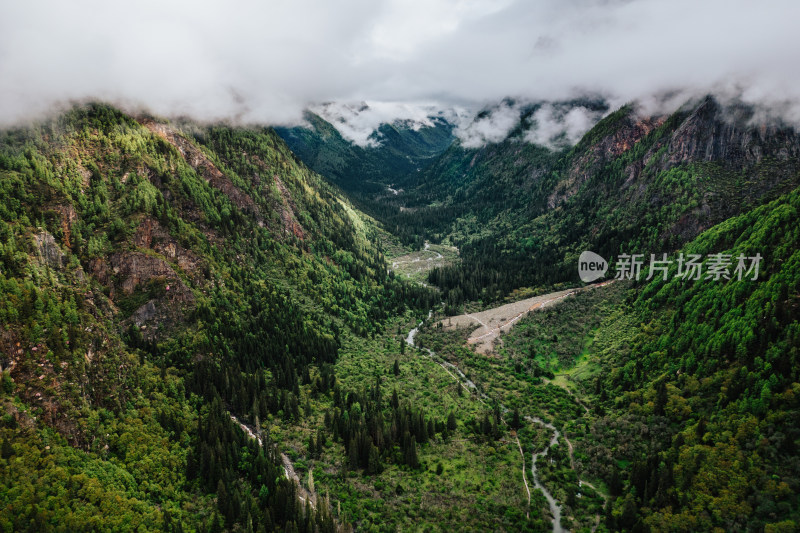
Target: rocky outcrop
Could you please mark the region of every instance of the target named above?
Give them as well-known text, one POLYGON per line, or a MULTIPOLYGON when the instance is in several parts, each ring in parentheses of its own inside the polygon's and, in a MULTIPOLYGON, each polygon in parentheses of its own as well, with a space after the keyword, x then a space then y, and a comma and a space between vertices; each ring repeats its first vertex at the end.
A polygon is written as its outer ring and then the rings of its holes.
POLYGON ((159 257, 140 252, 118 252, 109 256, 107 260, 95 259, 89 265, 92 275, 100 282, 109 287, 109 295, 120 306, 136 293, 147 292, 151 297, 145 304, 132 311, 131 315, 121 322, 123 329, 132 323, 146 331, 145 337, 152 338, 157 334, 169 331, 173 326, 185 322, 189 310, 195 305, 195 295, 167 261, 159 257))
POLYGON ((126 294, 131 295, 138 286, 156 278, 160 278, 170 281, 177 286, 179 278, 173 269, 163 259, 137 252, 124 252, 112 254, 109 259, 110 266, 114 276, 117 281, 116 285, 126 294))
POLYGON ((78 217, 73 205, 58 205, 53 208, 61 217, 61 228, 63 235, 63 245, 68 248, 71 247, 72 225, 77 221, 78 217))
POLYGON ((152 217, 144 217, 139 224, 133 238, 134 245, 138 248, 149 249, 153 250, 176 264, 179 269, 186 275, 190 277, 198 284, 202 282, 201 265, 202 261, 195 253, 180 246, 176 240, 152 217))
POLYGON ((156 300, 150 300, 134 312, 130 319, 136 326, 141 327, 152 321, 159 315, 159 309, 156 304, 156 300))
MULTIPOLYGON (((783 126, 777 121, 768 122, 756 120, 754 109, 744 105, 732 104, 724 106, 710 96, 688 110, 679 112, 680 119, 640 157, 630 162, 624 171, 627 177, 621 189, 632 188, 634 196, 644 192, 646 185, 641 178, 647 167, 656 172, 691 163, 712 162, 738 172, 755 167, 767 158, 790 165, 800 157, 800 136, 795 129, 783 126)), ((658 116, 641 118, 631 113, 616 124, 614 132, 600 138, 573 159, 563 179, 548 198, 548 207, 554 208, 575 194, 583 183, 595 176, 602 166, 632 148, 665 122, 666 117, 658 116)), ((758 186, 768 190, 776 186, 778 181, 761 180, 758 186)))
POLYGON ((63 269, 65 262, 65 257, 52 235, 46 231, 42 231, 33 235, 34 240, 38 257, 42 262, 55 269, 63 269))
POLYGON ((724 108, 712 98, 707 98, 693 110, 670 137, 664 163, 667 167, 690 161, 719 161, 732 166, 739 166, 758 163, 765 157, 771 156, 779 160, 800 157, 800 137, 794 129, 782 127, 776 122, 755 122, 752 108, 740 105, 734 105, 724 108))
POLYGON ((304 239, 306 235, 305 231, 302 226, 297 220, 295 214, 297 210, 296 204, 285 186, 276 173, 273 177, 281 195, 282 204, 280 207, 280 213, 283 229, 286 234, 291 234, 300 239, 304 239))
POLYGON ((575 194, 583 183, 590 179, 605 163, 631 149, 647 135, 664 123, 664 116, 639 118, 634 115, 630 115, 623 119, 615 131, 611 134, 603 137, 573 161, 566 173, 566 177, 548 198, 548 206, 552 209, 575 194))

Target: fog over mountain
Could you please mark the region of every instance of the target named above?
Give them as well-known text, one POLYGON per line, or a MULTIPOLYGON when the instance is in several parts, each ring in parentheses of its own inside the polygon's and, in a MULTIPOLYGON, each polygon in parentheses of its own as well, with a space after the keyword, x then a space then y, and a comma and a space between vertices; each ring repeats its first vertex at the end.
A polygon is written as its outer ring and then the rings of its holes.
MULTIPOLYGON (((603 97, 614 106, 634 99, 649 107, 677 105, 690 95, 712 92, 758 104, 789 121, 800 120, 800 72, 792 68, 800 42, 796 27, 800 5, 788 0, 759 4, 742 0, 677 1, 555 0, 528 2, 521 0, 401 0, 325 2, 316 0, 262 2, 180 1, 164 3, 147 0, 134 6, 87 0, 70 2, 3 3, 0 12, 0 124, 23 120, 74 100, 99 99, 168 116, 184 114, 198 119, 272 123, 298 123, 305 108, 331 101, 368 102, 378 111, 368 121, 418 117, 420 108, 475 110, 506 97, 524 100, 563 100, 588 94, 603 97)), ((464 136, 467 143, 497 137, 511 118, 506 114, 464 136)), ((573 115, 573 133, 585 128, 588 117, 573 115)), ((363 128, 349 137, 366 143, 363 128)))

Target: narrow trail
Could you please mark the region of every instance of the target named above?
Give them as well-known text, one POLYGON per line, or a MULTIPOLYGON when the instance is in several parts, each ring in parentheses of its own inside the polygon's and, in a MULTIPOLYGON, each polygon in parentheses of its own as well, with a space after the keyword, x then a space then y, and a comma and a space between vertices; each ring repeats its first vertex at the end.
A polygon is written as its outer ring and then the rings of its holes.
MULTIPOLYGON (((475 345, 478 352, 486 354, 494 351, 494 341, 500 338, 500 334, 511 329, 516 322, 531 312, 549 307, 564 299, 577 293, 602 287, 614 283, 615 279, 578 288, 558 291, 525 299, 477 312, 455 316, 447 318, 447 327, 471 327, 475 328, 468 337, 467 343, 475 345)), ((443 326, 445 321, 441 320, 443 326)))
MULTIPOLYGON (((466 314, 466 316, 473 319, 479 323, 488 330, 492 329, 484 322, 478 317, 472 314, 466 314)), ((483 337, 478 337, 475 339, 479 339, 483 337)))
POLYGON ((491 328, 474 315, 465 315, 476 320, 488 330, 487 332, 481 335, 473 337, 474 336, 469 337, 468 342, 474 343, 491 335, 495 335, 499 332, 508 328, 521 318, 530 312, 544 307, 572 295, 576 294, 580 290, 575 290, 563 295, 558 296, 535 304, 531 306, 527 309, 521 312, 509 320, 494 328, 491 328))

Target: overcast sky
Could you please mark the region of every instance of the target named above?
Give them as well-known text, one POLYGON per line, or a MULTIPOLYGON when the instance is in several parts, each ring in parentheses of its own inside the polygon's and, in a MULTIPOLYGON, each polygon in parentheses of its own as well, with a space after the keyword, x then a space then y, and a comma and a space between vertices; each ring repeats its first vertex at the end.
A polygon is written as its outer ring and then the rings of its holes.
POLYGON ((760 1, 728 0, 378 0, 144 1, 139 2, 26 0, 0 3, 0 122, 7 123, 26 119, 66 100, 90 98, 146 107, 161 115, 187 114, 199 119, 238 119, 255 122, 284 123, 299 119, 303 107, 328 101, 400 102, 406 110, 416 104, 473 106, 507 97, 557 100, 588 93, 599 94, 616 103, 637 99, 646 101, 667 91, 738 93, 746 100, 778 106, 796 120, 800 91, 800 30, 800 2, 793 0, 760 1))

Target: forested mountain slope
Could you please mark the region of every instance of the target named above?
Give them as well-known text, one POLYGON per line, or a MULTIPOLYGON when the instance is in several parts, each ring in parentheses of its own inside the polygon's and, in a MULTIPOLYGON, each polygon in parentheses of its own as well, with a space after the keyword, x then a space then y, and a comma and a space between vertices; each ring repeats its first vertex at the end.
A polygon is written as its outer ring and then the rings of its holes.
POLYGON ((757 121, 751 108, 733 105, 723 106, 710 97, 681 109, 671 116, 641 117, 630 107, 624 107, 603 119, 567 152, 552 152, 511 139, 473 151, 453 147, 428 169, 441 181, 458 184, 443 206, 420 207, 414 214, 418 221, 450 208, 455 219, 448 227, 437 226, 438 236, 446 236, 461 249, 462 265, 432 271, 428 280, 444 289, 449 303, 454 306, 465 300, 493 301, 519 287, 577 281, 575 267, 579 253, 589 248, 608 258, 621 253, 656 253, 673 251, 707 228, 794 189, 800 181, 800 135, 791 127, 757 121))
POLYGON ((335 385, 330 365, 334 363, 342 334, 375 335, 386 318, 408 307, 427 308, 433 300, 427 291, 393 279, 363 217, 321 179, 298 163, 273 130, 169 123, 145 116, 131 117, 105 105, 87 105, 38 125, 0 133, 0 359, 2 374, 0 529, 11 531, 118 529, 217 531, 237 525, 248 530, 333 531, 334 523, 324 501, 315 511, 301 506, 272 446, 260 447, 230 420, 229 412, 258 428, 260 416, 300 417, 298 386, 309 381, 310 367, 326 389, 335 385))
POLYGON ((710 530, 789 531, 797 528, 800 487, 800 460, 798 453, 800 410, 800 228, 800 189, 774 201, 709 229, 682 249, 685 254, 700 254, 709 268, 711 254, 752 257, 759 253, 764 259, 757 279, 710 279, 705 274, 698 281, 679 279, 674 264, 667 281, 657 278, 638 287, 630 305, 624 305, 614 321, 606 320, 589 352, 605 370, 584 385, 596 394, 593 401, 599 415, 591 431, 600 443, 588 446, 587 466, 604 475, 616 499, 607 514, 611 530, 710 530), (617 465, 627 465, 618 476, 617 465))
POLYGON ((387 211, 398 212, 403 201, 400 197, 408 187, 415 186, 423 171, 445 150, 454 142, 453 125, 441 116, 429 117, 427 125, 404 119, 382 124, 369 136, 370 144, 363 146, 356 144, 342 136, 335 126, 316 114, 309 111, 305 115, 307 126, 279 127, 275 129, 295 154, 310 168, 324 176, 343 190, 362 208, 372 215, 384 219, 387 211))
MULTIPOLYGON (((464 348, 464 338, 431 326, 421 334, 424 343, 462 369, 495 400, 522 414, 550 420, 568 441, 560 440, 537 464, 542 482, 562 506, 562 524, 573 531, 795 531, 800 521, 797 498, 800 493, 800 460, 798 455, 800 410, 800 359, 800 188, 771 202, 710 228, 672 254, 665 280, 660 270, 648 281, 648 268, 643 269, 638 281, 619 281, 602 288, 580 292, 558 305, 522 318, 488 357, 464 348), (678 255, 701 257, 701 276, 678 276, 678 255), (761 257, 758 272, 736 274, 739 257, 761 257), (719 258, 730 261, 727 276, 713 274, 719 258), (604 511, 592 506, 598 490, 604 496, 604 511)), ((519 432, 537 430, 532 423, 519 432)))

